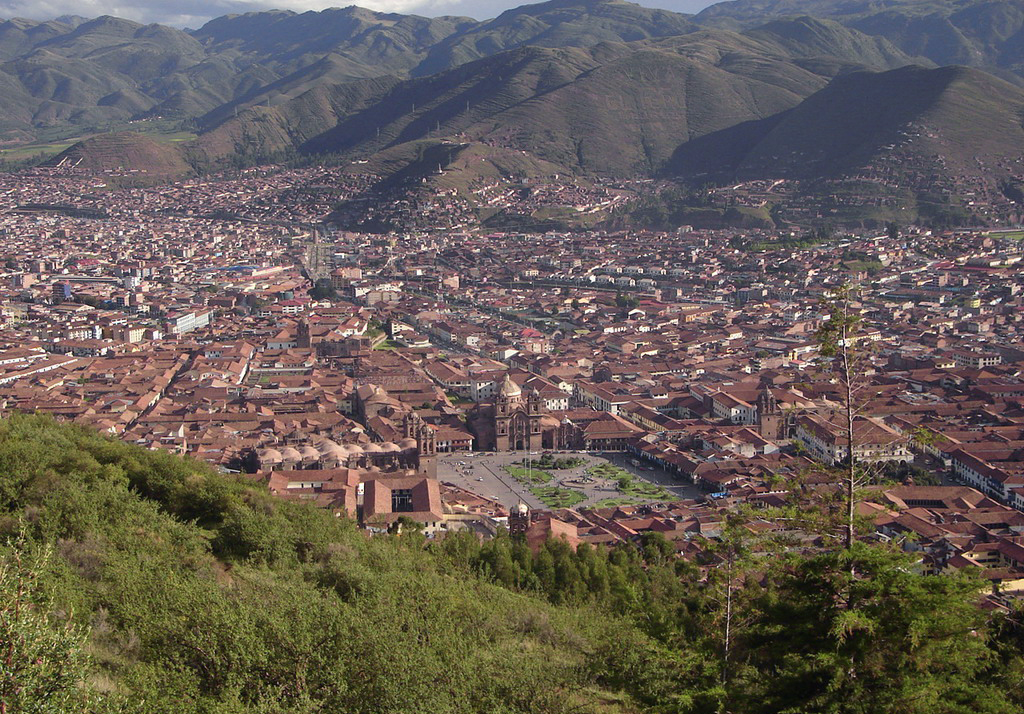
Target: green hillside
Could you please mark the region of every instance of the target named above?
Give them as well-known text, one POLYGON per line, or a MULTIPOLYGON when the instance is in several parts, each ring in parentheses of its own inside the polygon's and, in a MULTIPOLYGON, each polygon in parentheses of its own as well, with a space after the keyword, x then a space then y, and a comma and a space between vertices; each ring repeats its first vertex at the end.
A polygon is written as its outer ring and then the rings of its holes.
MULTIPOLYGON (((425 77, 521 47, 582 48, 684 37, 700 29, 687 15, 646 8, 620 0, 556 0, 512 9, 483 22, 461 17, 426 17, 376 12, 358 7, 332 8, 317 12, 268 11, 218 17, 194 32, 107 16, 42 22, 19 19, 0 22, 0 131, 66 127, 66 137, 95 132, 104 124, 147 118, 197 119, 207 129, 251 107, 280 105, 311 89, 380 77, 425 77)), ((862 38, 846 44, 844 61, 880 69, 903 59, 900 52, 880 39, 869 49, 862 38)), ((778 43, 774 49, 786 56, 789 49, 778 43)), ((835 45, 822 53, 835 57, 835 45)))
POLYGON ((193 170, 184 160, 181 152, 175 143, 164 141, 134 132, 118 132, 99 135, 77 142, 46 162, 51 165, 67 163, 96 172, 115 171, 133 171, 157 179, 178 177, 189 173, 193 170))
MULTIPOLYGON (((86 683, 92 691, 126 701, 125 712, 499 712, 634 711, 629 695, 615 691, 626 673, 603 669, 612 660, 612 644, 646 651, 655 646, 631 626, 612 617, 549 604, 460 573, 423 549, 422 538, 366 538, 351 522, 314 508, 275 500, 262 488, 216 475, 204 465, 118 443, 77 428, 60 427, 42 418, 28 417, 0 421, 0 529, 5 540, 25 529, 29 562, 52 549, 40 575, 55 622, 67 619, 88 630, 86 683)), ((26 706, 9 714, 38 710, 26 706)))
MULTIPOLYGON (((0 705, 6 712, 281 713, 343 712, 692 713, 770 714, 782 711, 917 714, 1018 711, 1024 700, 1018 685, 1024 629, 1015 619, 989 618, 973 603, 982 583, 967 579, 916 575, 906 555, 869 546, 805 557, 780 552, 767 560, 724 549, 703 568, 671 558, 675 547, 653 535, 634 545, 599 550, 550 541, 536 553, 507 535, 482 543, 473 535, 455 535, 431 544, 413 530, 398 536, 369 537, 348 520, 308 505, 271 498, 262 485, 216 474, 205 465, 164 453, 145 450, 37 416, 13 416, 0 421, 0 576, 0 640, 6 642, 0 676, 0 705), (727 586, 733 629, 723 630, 727 586), (860 579, 847 581, 852 556, 860 579)), ((743 543, 743 529, 726 529, 725 543, 743 543)))
POLYGON ((1024 91, 980 71, 961 67, 930 68, 908 67, 883 73, 856 73, 840 77, 793 109, 759 122, 750 122, 681 146, 670 169, 679 175, 712 174, 726 180, 769 177, 804 179, 824 178, 853 173, 887 157, 898 157, 897 165, 908 171, 931 165, 935 156, 941 156, 943 169, 949 176, 975 172, 980 162, 998 179, 998 166, 1018 153, 1024 134, 1020 118, 1024 107, 1024 91))
POLYGON ((939 65, 960 64, 984 68, 1019 83, 1024 63, 1024 3, 1019 0, 895 0, 887 3, 874 0, 732 0, 710 6, 693 18, 703 25, 736 30, 754 28, 770 20, 808 15, 819 18, 831 18, 867 34, 885 39, 908 54, 925 56, 939 65))
POLYGON ((381 77, 345 83, 317 86, 278 106, 253 106, 220 122, 204 132, 194 146, 186 147, 188 153, 196 163, 210 165, 225 161, 243 164, 266 160, 286 152, 295 152, 297 148, 332 130, 347 118, 373 106, 399 83, 393 77, 381 77))
POLYGON ((194 32, 111 17, 40 22, 18 18, 0 23, 0 130, 66 126, 70 137, 105 123, 152 117, 187 119, 202 117, 208 126, 251 106, 281 103, 315 87, 383 76, 424 76, 528 44, 572 47, 677 34, 695 27, 683 15, 644 8, 618 0, 578 1, 525 6, 483 23, 464 17, 427 17, 376 12, 355 6, 300 13, 276 10, 218 17, 194 32))
MULTIPOLYGON (((309 12, 272 11, 220 16, 195 32, 109 17, 41 22, 14 20, 0 23, 0 132, 6 169, 66 150, 79 166, 100 171, 120 169, 164 177, 272 162, 337 161, 382 167, 383 188, 420 176, 428 187, 460 189, 506 176, 677 177, 692 185, 738 177, 791 177, 803 180, 803 197, 842 220, 859 218, 824 203, 888 205, 909 221, 919 200, 944 204, 942 225, 958 223, 964 185, 978 185, 991 200, 971 221, 1005 220, 1012 211, 1000 196, 1019 157, 1018 87, 1024 85, 1024 0, 806 0, 734 0, 689 16, 615 0, 555 0, 508 10, 490 21, 382 13, 355 7, 309 12), (146 121, 166 124, 180 136, 195 131, 196 141, 167 144, 103 137, 146 121), (489 147, 488 156, 455 162, 449 145, 489 147), (860 187, 832 190, 827 181, 845 180, 862 171, 860 187), (976 68, 965 75, 950 63, 976 68)), ((710 226, 734 222, 723 205, 693 215, 693 224, 710 226)), ((758 212, 740 222, 767 226, 771 206, 754 206, 758 212)))
POLYGON ((410 141, 458 137, 525 151, 543 160, 575 171, 623 176, 656 172, 683 142, 746 120, 760 119, 789 108, 822 87, 837 74, 867 67, 882 69, 907 65, 913 60, 887 44, 830 22, 808 21, 774 23, 772 27, 748 34, 703 30, 676 37, 627 43, 605 43, 592 47, 550 49, 532 46, 503 52, 431 76, 403 81, 381 79, 316 88, 275 106, 256 107, 225 119, 198 142, 205 154, 216 158, 229 152, 269 156, 292 149, 311 154, 342 153, 361 158, 410 141), (361 94, 363 105, 321 101, 326 96, 347 96, 371 85, 386 90, 375 96, 361 94), (315 137, 307 129, 331 126, 315 137), (219 139, 227 133, 237 138, 228 144, 219 139), (248 151, 239 142, 243 136, 251 143, 248 151))

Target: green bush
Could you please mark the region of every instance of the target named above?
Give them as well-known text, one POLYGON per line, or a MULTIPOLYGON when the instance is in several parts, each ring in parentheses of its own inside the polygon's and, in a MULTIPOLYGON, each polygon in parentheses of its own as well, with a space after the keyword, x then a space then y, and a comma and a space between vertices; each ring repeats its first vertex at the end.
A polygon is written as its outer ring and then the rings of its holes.
MULTIPOLYGON (((324 712, 563 712, 579 705, 584 692, 605 692, 601 678, 588 667, 602 620, 491 584, 473 574, 456 572, 427 549, 419 533, 369 539, 349 520, 315 507, 272 498, 262 485, 219 474, 202 463, 121 443, 76 426, 61 426, 43 417, 18 416, 0 421, 0 488, 4 505, 0 521, 0 541, 24 531, 29 550, 51 547, 55 555, 39 575, 39 585, 49 594, 31 628, 44 635, 23 656, 53 662, 52 672, 39 671, 40 691, 55 691, 53 709, 7 708, 8 712, 87 710, 67 703, 91 690, 78 684, 125 697, 128 711, 161 713, 324 712)), ((0 576, 6 597, 12 579, 0 576)), ((9 551, 0 565, 13 568, 9 551)))
MULTIPOLYGON (((1019 711, 1022 629, 1018 613, 998 617, 994 629, 976 603, 984 583, 978 578, 915 575, 913 557, 885 547, 857 543, 851 551, 781 552, 744 559, 746 529, 727 527, 720 542, 702 542, 706 556, 695 564, 675 558, 678 545, 651 531, 609 547, 572 546, 560 537, 530 545, 505 533, 484 542, 468 531, 430 542, 417 530, 372 538, 330 511, 269 496, 264 485, 222 475, 202 463, 132 446, 38 416, 13 416, 0 424, 0 582, 0 708, 10 714, 124 711, 143 714, 490 713, 676 714, 719 711, 766 714, 782 711, 915 714, 1019 711)), ((535 489, 553 499, 579 500, 578 492, 540 486, 535 489)))

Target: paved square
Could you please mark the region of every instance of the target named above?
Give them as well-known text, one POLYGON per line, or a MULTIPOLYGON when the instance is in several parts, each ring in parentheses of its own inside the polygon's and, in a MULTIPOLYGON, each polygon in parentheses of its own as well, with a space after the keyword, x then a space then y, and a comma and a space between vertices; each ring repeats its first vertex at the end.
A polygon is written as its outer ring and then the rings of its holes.
MULTIPOLYGON (((641 467, 634 466, 630 455, 622 453, 593 453, 553 452, 554 459, 576 457, 584 460, 585 464, 569 469, 543 469, 552 475, 550 482, 533 485, 552 486, 580 492, 585 498, 574 507, 586 507, 611 499, 624 502, 641 503, 660 500, 622 493, 614 480, 587 474, 597 467, 605 465, 627 471, 639 482, 663 487, 679 499, 699 497, 704 493, 694 485, 676 482, 672 476, 659 468, 645 465, 641 467)), ((463 452, 451 454, 438 454, 438 479, 466 489, 482 496, 496 500, 506 507, 510 507, 521 501, 533 509, 549 508, 530 490, 530 486, 509 474, 504 467, 522 465, 527 452, 463 452)), ((535 452, 528 457, 533 461, 539 460, 543 452, 535 452)))

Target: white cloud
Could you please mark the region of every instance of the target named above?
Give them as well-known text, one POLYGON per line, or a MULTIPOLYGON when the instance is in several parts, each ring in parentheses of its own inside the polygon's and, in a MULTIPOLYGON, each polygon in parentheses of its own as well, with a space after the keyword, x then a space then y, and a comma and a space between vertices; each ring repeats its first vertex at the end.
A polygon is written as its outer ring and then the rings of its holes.
MULTIPOLYGON (((100 0, 0 0, 0 18, 22 17, 34 19, 49 19, 65 15, 75 15, 92 18, 106 14, 142 22, 154 22, 181 27, 198 27, 211 18, 226 14, 275 9, 298 11, 317 10, 339 5, 338 0, 219 0, 117 0, 113 3, 100 0)), ((360 0, 359 5, 378 11, 418 14, 429 16, 448 15, 466 15, 480 19, 494 17, 505 9, 526 3, 513 0, 360 0)), ((655 7, 662 7, 680 12, 693 12, 710 3, 706 0, 646 0, 640 4, 655 7)))

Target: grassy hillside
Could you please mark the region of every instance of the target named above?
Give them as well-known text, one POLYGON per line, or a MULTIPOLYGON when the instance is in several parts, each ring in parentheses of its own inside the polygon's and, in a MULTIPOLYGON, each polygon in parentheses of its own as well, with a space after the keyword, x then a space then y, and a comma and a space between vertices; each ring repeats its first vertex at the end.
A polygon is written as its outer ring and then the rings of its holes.
POLYGON ((239 114, 217 123, 214 114, 209 117, 216 125, 203 134, 193 146, 186 147, 195 163, 211 165, 224 161, 242 164, 253 163, 290 152, 331 130, 348 117, 371 106, 390 91, 399 82, 395 78, 381 77, 336 85, 317 86, 278 106, 252 106, 241 110, 239 114))
MULTIPOLYGON (((779 23, 749 35, 703 30, 662 39, 571 48, 526 47, 504 52, 426 77, 385 85, 383 79, 313 89, 275 106, 254 108, 226 119, 199 142, 207 155, 219 156, 230 145, 237 154, 255 146, 264 156, 293 149, 312 154, 344 152, 361 158, 407 142, 447 137, 474 140, 528 152, 545 161, 577 171, 618 175, 646 174, 659 169, 680 143, 746 120, 762 118, 791 107, 841 73, 865 67, 886 68, 906 65, 912 60, 888 44, 832 23, 807 20, 779 23), (377 96, 363 95, 363 105, 321 101, 325 96, 346 96, 371 84, 384 90, 377 96), (224 145, 219 138, 229 133, 237 139, 224 145), (329 126, 313 137, 308 129, 329 126), (243 136, 250 147, 238 145, 243 136)), ((305 82, 297 78, 276 97, 282 100, 305 82)))
POLYGON ((83 429, 59 426, 42 417, 16 417, 0 422, 0 527, 3 541, 25 528, 30 561, 48 545, 53 553, 41 576, 56 618, 87 626, 88 686, 124 699, 130 712, 492 712, 633 711, 629 697, 604 684, 609 674, 593 667, 610 646, 651 647, 636 630, 607 616, 556 607, 454 571, 422 548, 422 538, 368 538, 348 520, 302 504, 285 503, 269 496, 264 488, 216 475, 205 465, 111 441, 83 429))
POLYGON ((0 22, 0 130, 67 126, 69 135, 93 132, 97 124, 151 117, 193 119, 209 114, 204 123, 231 116, 235 109, 286 101, 314 87, 385 76, 424 76, 528 44, 552 46, 589 46, 602 42, 658 37, 689 31, 693 26, 683 15, 648 9, 617 0, 558 2, 526 6, 484 23, 465 17, 426 17, 377 12, 355 6, 300 13, 273 10, 218 17, 194 32, 107 16, 42 22, 20 19, 0 22))
MULTIPOLYGON (((618 126, 638 126, 633 135, 609 135, 604 143, 625 141, 630 147, 618 163, 600 168, 605 174, 650 169, 679 136, 696 137, 704 130, 691 108, 702 103, 701 81, 719 88, 732 99, 722 106, 712 103, 706 113, 734 123, 765 116, 780 99, 752 81, 805 96, 813 89, 799 71, 827 79, 852 69, 887 69, 909 64, 964 64, 983 68, 1020 84, 1024 63, 1024 0, 912 0, 893 2, 818 0, 739 0, 716 5, 693 17, 616 0, 553 0, 509 10, 483 22, 461 17, 419 17, 350 7, 311 12, 268 11, 218 17, 195 32, 107 17, 40 22, 20 19, 0 22, 0 138, 20 141, 23 134, 63 126, 66 137, 95 134, 110 123, 156 117, 197 120, 204 130, 216 129, 239 115, 242 124, 258 122, 266 110, 296 103, 266 120, 283 126, 247 132, 261 148, 245 156, 274 156, 314 138, 309 131, 346 119, 324 111, 323 98, 347 83, 386 78, 430 80, 426 83, 402 85, 411 95, 433 86, 433 98, 419 97, 417 107, 450 94, 434 78, 453 79, 448 71, 526 47, 586 51, 596 57, 631 47, 639 64, 650 62, 652 53, 681 55, 667 71, 674 80, 663 92, 642 82, 634 92, 654 105, 651 113, 680 113, 684 121, 664 128, 665 119, 632 110, 618 126), (306 125, 289 137, 285 128, 298 115, 306 125)), ((607 156, 587 156, 588 127, 558 114, 602 109, 576 96, 553 96, 554 108, 536 107, 542 119, 571 124, 543 159, 566 164, 565 153, 583 153, 574 164, 588 171, 607 156)), ((421 113, 386 104, 381 112, 361 117, 400 130, 390 143, 425 138, 427 122, 417 122, 421 113)), ((621 87, 622 77, 607 75, 604 86, 579 89, 583 94, 608 93, 617 111, 638 101, 621 87)), ((433 131, 464 129, 491 116, 468 110, 456 121, 450 110, 433 117, 433 131)), ((350 133, 320 143, 345 147, 367 139, 349 125, 350 133)), ((548 143, 545 136, 526 125, 521 140, 548 143)), ((499 135, 524 116, 497 117, 499 135)), ((506 76, 498 73, 488 79, 501 86, 506 76)), ((476 126, 473 138, 483 138, 487 128, 476 126)), ((724 96, 711 94, 706 102, 722 102, 724 96)), ((479 65, 499 71, 500 63, 479 65)))
MULTIPOLYGON (((536 552, 506 535, 483 543, 468 533, 430 544, 414 530, 399 536, 369 537, 348 520, 307 504, 279 501, 259 485, 220 475, 201 463, 125 444, 39 416, 13 416, 0 421, 0 544, 0 634, 8 643, 0 680, 0 705, 11 714, 24 712, 261 713, 623 713, 677 714, 728 711, 738 714, 773 714, 779 711, 926 714, 978 711, 1012 714, 1024 701, 1014 686, 1024 631, 1012 618, 991 623, 974 602, 982 583, 970 579, 915 575, 908 556, 876 546, 804 556, 779 551, 774 558, 730 559, 727 572, 713 556, 705 569, 673 559, 674 547, 655 534, 619 548, 572 550, 562 541, 550 541, 536 552), (723 659, 724 587, 732 586, 730 656, 723 659), (859 579, 847 582, 853 557, 859 579)), ((725 546, 734 545, 752 534, 727 529, 725 546)))
POLYGON ((154 178, 167 178, 180 176, 191 172, 191 168, 184 160, 176 144, 171 141, 164 141, 134 132, 120 132, 94 136, 72 145, 46 162, 53 165, 63 162, 68 162, 95 172, 133 170, 154 178))

